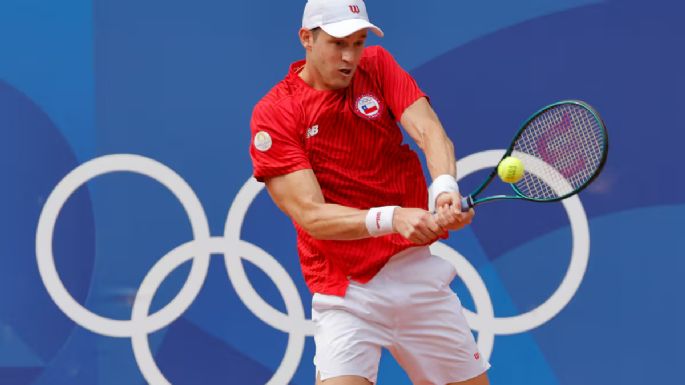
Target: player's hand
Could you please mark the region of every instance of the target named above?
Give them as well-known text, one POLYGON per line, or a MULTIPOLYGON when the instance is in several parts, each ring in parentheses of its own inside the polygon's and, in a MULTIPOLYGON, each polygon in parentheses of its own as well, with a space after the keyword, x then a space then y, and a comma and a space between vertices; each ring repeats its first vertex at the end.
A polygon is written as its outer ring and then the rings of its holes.
POLYGON ((467 212, 461 212, 461 194, 454 192, 442 192, 436 200, 436 206, 435 219, 438 225, 444 229, 454 231, 462 228, 471 223, 475 213, 473 209, 471 209, 467 212))
POLYGON ((445 232, 436 222, 435 218, 430 212, 416 208, 405 208, 399 207, 395 209, 393 217, 393 230, 412 242, 416 244, 426 244, 432 242, 445 233, 445 232))

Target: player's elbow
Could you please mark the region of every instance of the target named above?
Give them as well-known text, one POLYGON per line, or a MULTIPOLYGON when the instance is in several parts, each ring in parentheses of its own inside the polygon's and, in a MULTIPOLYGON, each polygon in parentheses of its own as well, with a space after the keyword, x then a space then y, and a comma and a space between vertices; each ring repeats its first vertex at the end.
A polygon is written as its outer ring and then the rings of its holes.
POLYGON ((319 209, 315 203, 310 205, 306 205, 298 208, 297 212, 292 214, 291 216, 301 229, 311 236, 312 238, 320 240, 326 239, 325 225, 319 213, 319 209))
POLYGON ((323 227, 318 223, 313 221, 311 222, 303 222, 300 226, 308 235, 317 240, 326 240, 330 239, 323 227))
POLYGON ((319 240, 326 240, 331 239, 331 238, 327 236, 325 232, 321 231, 321 229, 315 226, 312 226, 307 229, 304 230, 314 239, 319 240))

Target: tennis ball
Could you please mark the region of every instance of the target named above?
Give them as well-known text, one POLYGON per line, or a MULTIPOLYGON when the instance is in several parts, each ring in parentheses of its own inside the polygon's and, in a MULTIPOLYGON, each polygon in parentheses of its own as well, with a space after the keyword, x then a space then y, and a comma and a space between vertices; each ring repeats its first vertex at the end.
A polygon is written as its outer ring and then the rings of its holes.
POLYGON ((499 164, 497 169, 499 177, 503 181, 507 183, 515 183, 522 179, 524 175, 525 170, 523 165, 521 161, 517 158, 510 156, 503 159, 499 164))

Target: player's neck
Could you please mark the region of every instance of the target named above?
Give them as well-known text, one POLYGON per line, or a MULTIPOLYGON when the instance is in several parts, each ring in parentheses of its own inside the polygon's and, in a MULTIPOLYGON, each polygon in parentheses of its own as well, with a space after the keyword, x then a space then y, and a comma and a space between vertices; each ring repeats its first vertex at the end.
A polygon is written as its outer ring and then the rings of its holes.
POLYGON ((314 89, 318 91, 333 91, 326 84, 323 80, 323 78, 313 65, 309 64, 305 62, 298 75, 305 83, 314 89))

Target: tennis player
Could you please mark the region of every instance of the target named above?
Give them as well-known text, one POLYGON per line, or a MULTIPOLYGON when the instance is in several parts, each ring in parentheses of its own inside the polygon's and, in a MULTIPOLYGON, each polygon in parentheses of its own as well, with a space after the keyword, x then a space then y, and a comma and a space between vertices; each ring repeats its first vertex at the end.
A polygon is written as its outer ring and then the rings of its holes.
POLYGON ((316 384, 337 385, 375 384, 377 380, 381 348, 387 348, 415 384, 488 384, 486 372, 490 365, 481 357, 462 312, 460 301, 449 285, 457 273, 451 264, 431 254, 427 245, 470 223, 475 212, 461 213, 453 145, 424 94, 413 79, 382 46, 364 47, 368 30, 383 37, 381 29, 370 23, 363 0, 309 0, 305 7, 299 37, 307 58, 292 64, 288 74, 255 105, 251 121, 252 141, 250 150, 256 179, 264 182, 275 204, 293 220, 298 239, 298 250, 304 278, 313 295, 311 315, 316 325, 316 384), (424 152, 433 182, 429 192, 418 156, 404 143, 398 121, 424 152))

